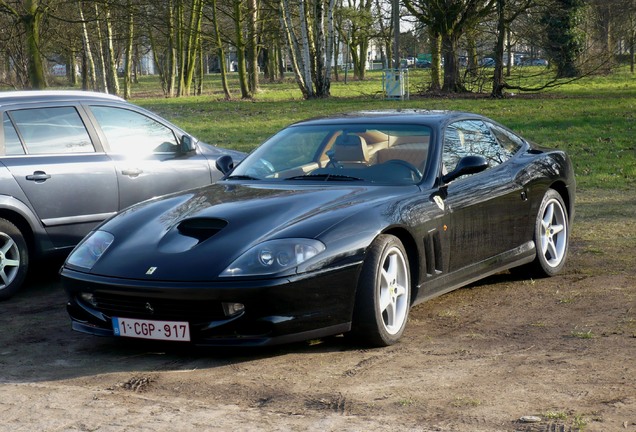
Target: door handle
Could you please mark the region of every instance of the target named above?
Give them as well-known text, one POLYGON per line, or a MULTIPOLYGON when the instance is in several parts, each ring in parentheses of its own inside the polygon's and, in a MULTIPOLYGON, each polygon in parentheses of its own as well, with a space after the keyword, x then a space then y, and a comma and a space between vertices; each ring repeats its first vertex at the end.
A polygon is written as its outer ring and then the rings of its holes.
POLYGON ((136 177, 143 173, 143 170, 138 168, 131 168, 129 169, 122 169, 122 175, 128 176, 131 177, 136 177))
POLYGON ((28 175, 26 176, 26 180, 38 182, 43 182, 51 178, 51 175, 47 174, 43 171, 35 171, 32 175, 28 175))

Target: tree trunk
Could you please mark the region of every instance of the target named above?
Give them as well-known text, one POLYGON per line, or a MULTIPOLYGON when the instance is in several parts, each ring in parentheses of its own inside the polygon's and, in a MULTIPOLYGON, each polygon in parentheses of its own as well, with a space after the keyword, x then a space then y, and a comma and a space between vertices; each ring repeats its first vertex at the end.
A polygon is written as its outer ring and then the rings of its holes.
POLYGON ((289 0, 279 0, 280 18, 281 26, 289 48, 289 54, 291 61, 292 69, 297 84, 303 95, 303 98, 307 99, 313 94, 312 81, 306 82, 303 74, 304 66, 302 58, 299 56, 300 46, 296 37, 293 31, 292 11, 290 9, 289 0))
POLYGON ((26 13, 22 18, 21 16, 26 35, 26 48, 28 60, 28 71, 31 88, 36 89, 43 89, 47 87, 42 59, 39 49, 40 41, 40 25, 42 17, 39 8, 39 0, 26 0, 24 5, 26 13))
POLYGON ((506 39, 507 63, 506 76, 509 77, 511 76, 512 67, 514 63, 514 56, 512 52, 512 33, 509 22, 506 26, 506 39))
POLYGON ((465 92, 466 90, 461 82, 459 70, 458 57, 457 53, 459 44, 459 37, 454 33, 447 33, 442 35, 442 49, 444 60, 444 81, 442 89, 445 92, 465 92))
POLYGON ((613 68, 614 52, 612 10, 611 3, 608 2, 598 6, 597 21, 598 32, 600 36, 600 40, 603 52, 602 58, 604 63, 603 72, 607 74, 611 73, 613 68))
POLYGON ((184 0, 176 0, 175 13, 174 12, 175 20, 175 29, 174 36, 175 34, 176 64, 176 96, 179 97, 185 94, 185 79, 186 73, 185 46, 184 23, 184 0))
POLYGON ((174 7, 173 1, 170 0, 168 6, 168 49, 166 63, 166 96, 171 97, 175 96, 177 65, 177 50, 178 44, 175 26, 174 7))
POLYGON ((84 17, 81 0, 78 4, 79 14, 82 25, 83 58, 82 88, 85 90, 95 90, 97 81, 94 61, 91 49, 86 22, 84 17))
MULTIPOLYGON (((628 20, 629 26, 628 34, 627 38, 629 46, 628 51, 629 49, 630 67, 630 71, 633 75, 635 72, 635 67, 636 59, 635 55, 636 35, 636 9, 630 15, 628 20)), ((632 3, 636 8, 636 0, 633 0, 632 3)))
POLYGON ((257 93, 259 85, 258 49, 258 31, 257 27, 258 17, 258 11, 257 0, 249 0, 248 17, 248 40, 247 44, 248 60, 248 77, 250 93, 253 95, 257 93))
POLYGON ((475 39, 475 31, 469 30, 466 35, 467 43, 467 74, 472 76, 476 76, 478 71, 478 60, 477 45, 475 39))
POLYGON ((334 30, 334 33, 332 43, 332 50, 334 62, 333 65, 333 69, 334 77, 335 81, 339 81, 339 65, 338 58, 340 54, 340 44, 341 38, 339 35, 339 33, 334 30))
POLYGON ((148 28, 147 33, 149 38, 150 46, 150 51, 152 54, 154 64, 156 65, 162 88, 164 96, 168 97, 167 75, 166 71, 165 62, 166 61, 162 62, 159 56, 159 48, 157 45, 152 28, 148 28))
POLYGON ((89 68, 88 63, 87 56, 85 51, 82 51, 82 61, 81 66, 82 70, 81 75, 82 86, 82 90, 86 91, 91 89, 91 85, 89 81, 89 77, 88 70, 89 68))
POLYGON ((198 96, 202 95, 203 89, 203 82, 205 73, 204 58, 201 35, 199 33, 199 37, 197 37, 197 45, 196 50, 198 54, 198 64, 196 70, 196 77, 195 81, 196 83, 195 94, 198 96))
POLYGON ((244 38, 242 26, 243 16, 242 0, 233 0, 236 38, 235 42, 237 51, 238 73, 242 99, 250 99, 252 95, 249 89, 249 85, 247 77, 246 62, 245 49, 246 51, 246 44, 244 38))
POLYGON ((108 4, 105 4, 106 12, 105 21, 107 40, 107 60, 106 79, 108 86, 108 92, 115 95, 119 94, 119 83, 117 75, 117 61, 115 53, 113 41, 114 37, 113 35, 110 11, 108 4))
POLYGON ((582 49, 582 45, 581 36, 577 28, 582 0, 556 0, 556 7, 544 13, 541 22, 545 27, 547 43, 545 48, 557 70, 557 78, 572 78, 580 76, 580 71, 577 60, 582 49))
POLYGON ((334 18, 335 0, 329 0, 327 14, 327 36, 323 43, 325 44, 326 52, 325 77, 320 94, 321 97, 326 97, 330 96, 330 89, 332 66, 332 60, 334 57, 334 43, 335 35, 334 18))
POLYGON ((441 35, 429 28, 429 34, 431 41, 431 80, 430 91, 437 92, 441 90, 441 56, 442 40, 441 35))
POLYGON ((359 48, 360 49, 357 67, 357 76, 360 80, 364 80, 366 77, 366 71, 368 56, 368 52, 369 44, 368 39, 366 39, 360 43, 359 48))
POLYGON ((329 96, 329 78, 326 73, 326 51, 324 29, 324 12, 322 0, 315 1, 313 13, 314 17, 313 23, 314 27, 313 35, 315 36, 315 77, 316 97, 324 97, 329 96))
POLYGON ((190 95, 192 83, 198 60, 198 44, 200 39, 203 2, 202 0, 192 0, 191 4, 189 24, 187 30, 187 40, 185 37, 185 29, 183 27, 185 22, 183 18, 183 9, 181 9, 181 14, 179 34, 182 35, 181 41, 181 51, 180 56, 181 60, 180 77, 180 83, 179 96, 190 95))
POLYGON ((497 39, 495 49, 495 66, 493 80, 493 88, 491 93, 491 97, 496 98, 503 98, 503 89, 505 85, 503 74, 503 67, 504 45, 506 34, 506 24, 505 20, 506 0, 497 0, 497 39))
POLYGON ((286 72, 284 63, 283 58, 283 50, 279 43, 276 47, 276 62, 278 70, 278 74, 281 80, 283 80, 286 72))
POLYGON ((311 67, 312 61, 310 51, 310 45, 309 32, 305 7, 305 0, 299 0, 299 13, 301 36, 301 55, 303 68, 302 71, 304 81, 306 84, 307 94, 307 98, 311 98, 315 97, 315 92, 313 87, 313 83, 311 71, 311 67))
POLYGON ((66 63, 67 65, 67 69, 66 73, 69 84, 73 87, 77 85, 77 64, 75 47, 73 45, 70 49, 70 53, 68 59, 66 63))
POLYGON ((132 74, 133 52, 134 28, 134 18, 132 0, 127 0, 128 14, 128 25, 127 40, 125 54, 124 77, 124 88, 123 97, 130 100, 131 96, 132 74))
POLYGON ((97 4, 94 4, 96 17, 95 20, 97 38, 98 52, 98 59, 99 67, 98 74, 97 89, 101 91, 108 91, 108 88, 106 78, 106 63, 104 57, 103 39, 102 38, 100 16, 99 9, 97 4))
POLYGON ((225 98, 227 100, 231 99, 231 94, 229 88, 227 77, 227 67, 223 45, 219 28, 217 13, 217 0, 212 0, 212 18, 215 36, 215 40, 217 45, 217 51, 219 59, 219 65, 220 69, 222 86, 225 98))

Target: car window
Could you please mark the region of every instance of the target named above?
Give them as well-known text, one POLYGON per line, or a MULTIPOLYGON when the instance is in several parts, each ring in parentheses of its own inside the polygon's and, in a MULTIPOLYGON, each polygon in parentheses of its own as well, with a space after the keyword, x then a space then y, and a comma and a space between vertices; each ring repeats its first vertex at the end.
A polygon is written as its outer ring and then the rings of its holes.
POLYGON ((386 125, 358 123, 344 127, 340 123, 328 124, 316 125, 298 125, 287 128, 272 137, 259 147, 237 166, 229 178, 248 177, 252 179, 283 180, 314 179, 341 181, 365 181, 390 184, 411 184, 419 182, 423 176, 429 151, 429 145, 431 130, 428 126, 407 124, 390 124, 386 125))
POLYGON ((178 151, 178 142, 173 131, 166 126, 145 115, 128 109, 103 106, 91 106, 90 108, 94 115, 107 140, 111 152, 135 156, 156 153, 174 153, 178 151))
POLYGON ((317 151, 319 151, 328 135, 328 131, 324 130, 314 130, 299 134, 289 134, 281 136, 277 146, 273 146, 268 153, 269 159, 273 166, 281 171, 306 164, 316 161, 317 151))
MULTIPOLYGON (((22 140, 29 154, 83 153, 95 151, 86 128, 77 111, 74 107, 52 107, 44 108, 17 110, 9 112, 9 117, 22 140)), ((14 142, 13 149, 20 154, 24 154, 17 147, 14 142)))
POLYGON ((444 139, 443 158, 444 167, 448 171, 452 171, 462 157, 470 155, 479 155, 485 157, 489 164, 489 167, 494 167, 506 161, 511 156, 511 152, 502 147, 491 130, 483 121, 477 120, 468 120, 453 123, 447 126, 444 139))
POLYGON ((503 148, 509 157, 513 155, 522 147, 524 142, 521 138, 510 132, 496 125, 490 124, 490 126, 499 143, 503 148))
POLYGON ((20 155, 25 154, 25 152, 17 133, 7 113, 3 113, 3 129, 4 139, 5 155, 20 155))

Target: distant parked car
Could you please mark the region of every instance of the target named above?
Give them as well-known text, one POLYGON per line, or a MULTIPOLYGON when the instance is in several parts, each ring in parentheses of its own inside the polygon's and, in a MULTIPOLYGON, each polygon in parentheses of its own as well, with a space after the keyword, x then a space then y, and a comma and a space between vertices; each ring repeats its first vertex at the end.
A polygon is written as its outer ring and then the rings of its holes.
POLYGON ((486 57, 479 60, 479 65, 483 67, 494 67, 495 65, 495 61, 494 59, 489 57, 486 57))
POLYGON ((118 97, 91 92, 0 92, 0 112, 3 128, 0 134, 0 300, 9 298, 21 287, 31 261, 59 252, 69 251, 96 225, 125 207, 156 196, 209 184, 221 177, 215 163, 220 156, 228 154, 242 159, 243 154, 205 144, 163 119, 118 97))
POLYGON ((431 68, 432 64, 431 61, 427 60, 417 60, 415 64, 415 67, 418 68, 431 68))
POLYGON ((527 59, 523 60, 520 64, 522 66, 542 66, 547 67, 548 65, 548 61, 544 59, 538 58, 536 59, 527 59))

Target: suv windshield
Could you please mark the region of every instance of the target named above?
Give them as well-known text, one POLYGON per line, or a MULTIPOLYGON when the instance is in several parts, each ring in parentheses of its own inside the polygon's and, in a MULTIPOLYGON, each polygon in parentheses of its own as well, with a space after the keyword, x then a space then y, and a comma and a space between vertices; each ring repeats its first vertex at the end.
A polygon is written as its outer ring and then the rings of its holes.
POLYGON ((366 124, 340 125, 296 125, 283 130, 271 138, 249 155, 231 174, 227 179, 245 179, 281 181, 290 180, 333 181, 364 181, 388 184, 414 184, 421 180, 429 150, 430 128, 422 125, 388 125, 366 124))

